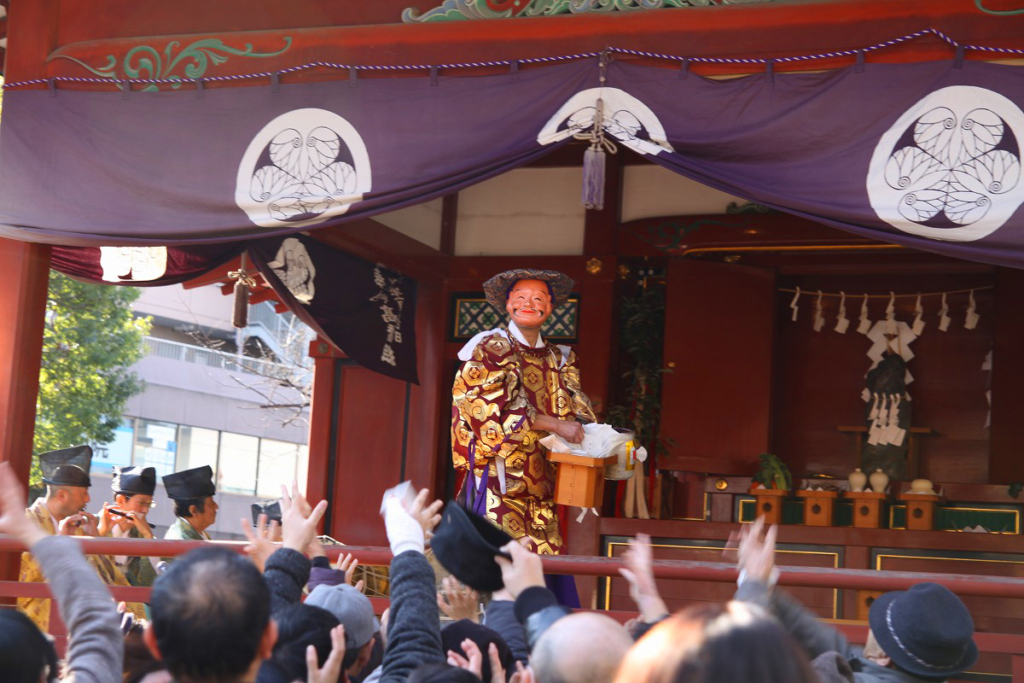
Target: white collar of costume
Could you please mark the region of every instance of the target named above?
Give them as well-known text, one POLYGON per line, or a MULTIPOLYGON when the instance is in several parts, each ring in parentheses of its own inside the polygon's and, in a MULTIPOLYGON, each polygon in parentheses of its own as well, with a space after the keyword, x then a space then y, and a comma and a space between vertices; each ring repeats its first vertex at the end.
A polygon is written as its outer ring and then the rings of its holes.
MULTIPOLYGON (((502 334, 508 340, 510 331, 517 341, 528 347, 530 346, 520 330, 511 319, 508 324, 508 329, 501 328, 497 328, 480 332, 473 336, 458 353, 459 360, 467 361, 472 359, 474 348, 484 339, 497 333, 502 334)), ((545 344, 543 337, 538 333, 538 339, 533 348, 543 348, 545 344)))

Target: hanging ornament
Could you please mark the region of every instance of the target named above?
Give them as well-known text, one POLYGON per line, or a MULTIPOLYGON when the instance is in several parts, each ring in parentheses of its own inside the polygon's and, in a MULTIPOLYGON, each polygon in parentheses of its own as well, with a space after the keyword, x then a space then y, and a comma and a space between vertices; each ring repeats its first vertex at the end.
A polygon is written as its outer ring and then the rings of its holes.
POLYGON ((841 292, 837 322, 835 328, 836 333, 845 334, 849 326, 849 320, 846 316, 845 292, 841 292))
POLYGON ((951 319, 948 315, 949 310, 946 293, 942 293, 941 307, 939 313, 939 320, 938 329, 943 332, 946 332, 951 322, 951 319))
POLYGON ((922 303, 922 298, 920 293, 918 293, 915 306, 915 317, 911 329, 915 335, 920 336, 925 326, 923 319, 924 311, 922 303))
MULTIPOLYGON (((581 201, 585 209, 602 210, 604 203, 605 173, 607 154, 616 154, 617 145, 605 135, 604 112, 604 100, 599 97, 596 104, 592 127, 587 132, 575 134, 574 138, 591 142, 584 154, 581 201)), ((606 80, 606 69, 609 58, 608 52, 602 52, 599 65, 600 70, 599 78, 602 88, 606 80)))
POLYGON ((860 312, 859 324, 856 332, 866 335, 871 331, 872 323, 869 318, 868 303, 868 295, 865 293, 860 312))
POLYGON ((974 290, 971 290, 969 294, 969 303, 966 312, 964 325, 967 330, 974 330, 981 316, 976 311, 976 304, 974 296, 974 290))
POLYGON ((792 300, 789 306, 792 310, 792 315, 791 320, 796 321, 798 317, 798 302, 801 295, 801 290, 797 286, 795 295, 792 300))
POLYGON ((822 301, 822 292, 819 290, 817 294, 813 324, 813 331, 820 332, 824 325, 825 321, 823 314, 822 301))
POLYGON ((247 271, 248 260, 247 255, 244 251, 241 257, 240 269, 236 271, 228 271, 228 278, 235 280, 234 291, 234 301, 232 323, 235 328, 244 328, 248 326, 248 312, 249 290, 257 288, 257 283, 253 276, 257 271, 247 271))

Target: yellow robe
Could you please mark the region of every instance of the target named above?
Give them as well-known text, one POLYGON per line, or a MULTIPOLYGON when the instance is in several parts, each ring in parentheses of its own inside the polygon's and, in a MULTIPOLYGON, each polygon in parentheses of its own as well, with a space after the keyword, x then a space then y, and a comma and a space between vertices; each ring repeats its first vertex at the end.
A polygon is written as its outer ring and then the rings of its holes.
MULTIPOLYGON (((41 630, 48 631, 50 618, 50 599, 42 598, 18 598, 17 603, 19 608, 36 623, 41 630)), ((93 565, 100 577, 107 585, 126 586, 131 585, 110 557, 97 555, 87 555, 89 562, 93 565)), ((26 515, 47 533, 54 535, 57 531, 52 517, 43 499, 38 499, 26 511, 26 515)), ((24 552, 21 558, 19 582, 46 582, 45 577, 39 565, 29 552, 24 552)), ((145 619, 145 609, 142 604, 128 603, 126 608, 139 619, 145 619)), ((84 536, 82 529, 76 529, 73 535, 84 536)))

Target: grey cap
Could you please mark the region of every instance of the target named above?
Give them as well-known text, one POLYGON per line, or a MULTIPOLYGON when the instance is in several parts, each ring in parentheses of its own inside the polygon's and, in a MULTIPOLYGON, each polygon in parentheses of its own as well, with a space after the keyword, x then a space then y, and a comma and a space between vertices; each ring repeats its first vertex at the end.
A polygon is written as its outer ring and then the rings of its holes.
POLYGON ((345 628, 346 648, 360 648, 367 644, 377 629, 371 602, 365 595, 352 586, 344 584, 331 586, 320 584, 307 597, 305 604, 322 608, 334 614, 345 628))

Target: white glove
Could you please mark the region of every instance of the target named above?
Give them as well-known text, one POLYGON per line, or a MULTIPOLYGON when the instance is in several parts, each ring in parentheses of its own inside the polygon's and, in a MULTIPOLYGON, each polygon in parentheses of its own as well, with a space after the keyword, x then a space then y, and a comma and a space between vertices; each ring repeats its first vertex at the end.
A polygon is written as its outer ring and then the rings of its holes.
POLYGON ((384 515, 386 530, 391 550, 395 557, 404 552, 412 549, 422 554, 425 548, 425 542, 423 528, 418 521, 409 514, 399 499, 390 495, 384 502, 385 511, 384 515))

